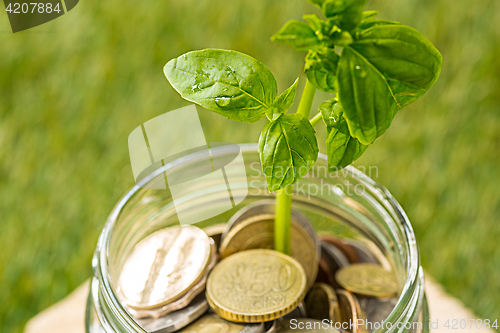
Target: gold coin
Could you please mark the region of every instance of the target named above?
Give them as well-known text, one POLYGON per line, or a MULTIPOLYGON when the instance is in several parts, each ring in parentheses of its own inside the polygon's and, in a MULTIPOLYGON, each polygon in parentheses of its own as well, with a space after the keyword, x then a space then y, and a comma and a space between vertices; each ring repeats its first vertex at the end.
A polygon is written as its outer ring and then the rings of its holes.
MULTIPOLYGON (((274 216, 270 215, 262 215, 247 220, 234 227, 223 240, 219 250, 221 258, 225 258, 237 252, 253 249, 274 249, 274 216)), ((317 275, 318 269, 318 258, 315 244, 309 235, 298 223, 292 222, 291 235, 291 243, 292 251, 291 256, 297 260, 303 267, 307 276, 307 290, 313 285, 317 275)))
POLYGON ((208 277, 206 294, 208 303, 215 312, 224 319, 235 322, 259 322, 270 321, 292 312, 303 299, 306 291, 306 274, 301 265, 294 259, 276 251, 264 249, 257 249, 240 252, 228 257, 220 262, 212 271, 208 277))
POLYGON ((347 327, 346 331, 350 333, 365 333, 366 331, 364 324, 357 327, 358 319, 362 319, 365 323, 366 321, 365 316, 356 297, 348 291, 339 289, 338 288, 337 293, 338 299, 341 312, 341 323, 343 323, 341 327, 347 327))
MULTIPOLYGON (((241 209, 230 218, 222 235, 222 240, 227 237, 229 231, 239 224, 253 217, 264 215, 270 215, 270 218, 274 219, 275 215, 276 202, 272 199, 265 199, 249 204, 241 209)), ((296 209, 292 207, 291 214, 291 220, 299 224, 309 235, 315 244, 318 258, 319 258, 321 253, 320 244, 313 226, 310 221, 306 216, 296 209)))
POLYGON ((297 319, 285 320, 279 323, 277 328, 276 333, 293 333, 297 332, 304 333, 341 333, 336 329, 329 323, 324 323, 319 320, 307 318, 297 319))
POLYGON ((211 260, 211 246, 213 242, 200 228, 189 226, 177 226, 165 228, 150 235, 135 245, 124 264, 117 284, 118 293, 126 304, 132 308, 138 310, 157 308, 177 300, 184 295, 201 280, 211 260))
POLYGON ((187 327, 179 331, 181 333, 262 333, 264 329, 263 327, 263 323, 257 324, 239 324, 226 321, 221 318, 215 314, 207 314, 193 323, 187 327))
POLYGON ((334 322, 340 322, 341 318, 339 305, 336 293, 332 286, 323 283, 315 283, 307 295, 305 299, 306 311, 309 318, 320 320, 326 319, 334 322))
POLYGON ((360 295, 378 297, 389 297, 395 295, 398 290, 398 284, 395 276, 393 272, 385 270, 382 266, 375 264, 355 264, 343 268, 338 271, 336 275, 337 282, 345 289, 349 291, 360 295))

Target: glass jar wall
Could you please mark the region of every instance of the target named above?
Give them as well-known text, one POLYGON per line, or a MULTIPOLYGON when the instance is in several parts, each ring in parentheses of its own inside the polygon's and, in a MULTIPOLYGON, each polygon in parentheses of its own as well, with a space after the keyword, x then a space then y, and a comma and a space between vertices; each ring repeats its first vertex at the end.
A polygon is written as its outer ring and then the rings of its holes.
MULTIPOLYGON (((240 209, 259 200, 274 198, 267 189, 256 145, 240 145, 246 173, 238 173, 241 165, 225 163, 234 157, 234 146, 222 146, 211 149, 211 155, 214 165, 225 165, 225 174, 232 175, 230 187, 223 179, 208 178, 182 191, 175 190, 175 206, 173 195, 174 191, 157 185, 166 184, 165 175, 181 172, 185 176, 195 172, 206 155, 201 151, 175 160, 152 172, 126 194, 112 211, 100 236, 92 263, 94 273, 87 305, 86 332, 126 333, 145 332, 120 303, 115 285, 124 262, 135 244, 157 230, 179 224, 179 216, 196 218, 208 210, 214 212, 226 210, 224 213, 193 224, 202 227, 225 222, 240 209), (227 210, 228 189, 234 207, 227 210)), ((410 223, 404 211, 388 191, 363 173, 351 166, 334 173, 328 170, 326 156, 320 154, 318 162, 300 182, 293 186, 293 207, 309 218, 318 234, 329 234, 339 238, 361 244, 371 252, 382 266, 395 272, 400 286, 397 303, 382 325, 374 325, 370 331, 379 332, 428 332, 428 309, 423 287, 424 275, 419 260, 418 246, 410 223)))

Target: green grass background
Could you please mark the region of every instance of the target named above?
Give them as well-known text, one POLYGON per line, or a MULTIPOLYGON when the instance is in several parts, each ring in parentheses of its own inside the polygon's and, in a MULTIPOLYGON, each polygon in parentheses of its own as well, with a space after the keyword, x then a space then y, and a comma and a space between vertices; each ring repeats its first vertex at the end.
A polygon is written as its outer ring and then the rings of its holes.
MULTIPOLYGON (((153 117, 186 104, 174 91, 163 76, 162 67, 170 59, 190 50, 210 47, 229 48, 250 54, 266 64, 275 73, 281 92, 299 76, 304 85, 303 55, 270 42, 268 38, 288 20, 316 10, 304 0, 199 0, 129 1, 108 0, 104 1, 83 1, 70 13, 52 22, 25 32, 11 34, 5 11, 0 14, 0 332, 20 332, 29 318, 60 299, 89 277, 91 256, 104 221, 117 200, 133 183, 127 145, 128 134, 137 126, 153 117)), ((419 29, 445 56, 441 78, 425 97, 399 113, 387 133, 374 144, 356 164, 366 166, 378 166, 378 181, 387 186, 406 210, 414 226, 420 245, 423 265, 450 293, 460 299, 478 315, 491 319, 500 318, 500 227, 498 223, 500 212, 500 2, 496 0, 405 0, 393 1, 371 0, 368 8, 378 8, 381 18, 400 21, 419 29)), ((256 142, 261 126, 232 122, 205 110, 199 111, 208 141, 256 142)), ((316 104, 328 96, 318 93, 316 104)), ((320 125, 320 137, 324 137, 324 127, 320 125)))

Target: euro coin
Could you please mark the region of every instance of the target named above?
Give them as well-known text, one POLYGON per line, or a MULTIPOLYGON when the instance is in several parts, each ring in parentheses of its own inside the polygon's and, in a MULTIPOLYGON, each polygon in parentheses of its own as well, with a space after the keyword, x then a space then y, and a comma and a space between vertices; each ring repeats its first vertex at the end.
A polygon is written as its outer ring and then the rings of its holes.
POLYGON ((263 323, 257 324, 241 324, 229 322, 221 318, 217 315, 212 313, 213 314, 207 314, 198 320, 187 327, 178 332, 185 333, 223 333, 264 333, 264 327, 263 323))
MULTIPOLYGON (((235 253, 251 249, 274 249, 274 217, 268 214, 265 219, 259 216, 249 219, 231 229, 227 236, 222 242, 220 249, 221 258, 225 258, 235 253)), ((316 248, 314 242, 309 235, 298 223, 292 222, 291 229, 291 256, 297 260, 303 267, 307 276, 307 290, 314 284, 317 275, 318 267, 318 261, 316 248)))
POLYGON ((279 323, 276 332, 279 333, 294 333, 298 332, 305 333, 339 333, 339 331, 333 327, 328 323, 324 323, 318 320, 307 318, 297 319, 285 320, 279 323))
POLYGON ((196 320, 206 312, 208 308, 208 304, 205 297, 204 293, 201 293, 187 306, 183 309, 172 312, 160 318, 156 318, 136 319, 137 323, 145 330, 149 333, 167 333, 174 332, 188 325, 196 320))
POLYGON ((375 264, 355 264, 343 268, 337 272, 336 277, 337 282, 345 289, 354 293, 365 296, 379 297, 381 298, 394 296, 398 290, 398 285, 394 272, 385 270, 382 266, 375 264))
POLYGON ((139 310, 157 308, 177 300, 183 296, 202 279, 212 259, 211 245, 213 241, 199 228, 192 226, 173 226, 155 232, 136 244, 125 261, 118 280, 117 286, 118 292, 125 304, 134 309, 139 310))
POLYGON ((339 304, 335 290, 329 285, 322 283, 315 283, 307 295, 305 299, 306 310, 309 318, 320 320, 326 320, 334 322, 332 323, 340 322, 341 318, 339 304))
POLYGON ((234 322, 245 322, 249 323, 270 321, 282 317, 294 310, 303 299, 305 295, 307 279, 304 269, 297 260, 276 251, 264 249, 257 249, 236 253, 224 259, 213 269, 208 278, 206 294, 208 303, 215 313, 227 320, 234 322))
POLYGON ((355 295, 354 295, 347 291, 340 289, 336 291, 339 303, 341 314, 341 327, 347 327, 346 331, 350 333, 365 333, 366 331, 364 325, 357 325, 359 319, 365 320, 365 316, 355 295))

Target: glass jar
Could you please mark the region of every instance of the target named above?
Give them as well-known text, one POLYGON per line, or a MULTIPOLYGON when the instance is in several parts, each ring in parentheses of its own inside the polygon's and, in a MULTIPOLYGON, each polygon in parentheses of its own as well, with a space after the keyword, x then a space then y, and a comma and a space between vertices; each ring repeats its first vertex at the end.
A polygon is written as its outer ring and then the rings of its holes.
MULTIPOLYGON (((424 290, 424 274, 420 264, 418 247, 412 227, 403 209, 387 190, 360 171, 351 166, 337 172, 329 172, 327 166, 327 156, 320 154, 317 163, 301 181, 293 186, 293 206, 309 218, 318 233, 327 233, 343 239, 353 239, 366 245, 384 266, 395 271, 400 285, 399 299, 393 310, 380 327, 374 326, 376 332, 428 332, 429 313, 424 290)), ((153 171, 127 193, 119 202, 111 213, 99 238, 92 263, 94 272, 86 312, 86 332, 126 333, 145 332, 121 304, 116 293, 115 284, 124 261, 135 244, 153 232, 171 225, 179 224, 176 208, 195 213, 208 207, 215 209, 227 204, 228 184, 212 179, 199 182, 197 186, 175 198, 175 206, 170 189, 155 189, 154 183, 165 182, 165 174, 196 169, 205 157, 204 152, 195 152, 185 157, 179 158, 153 171)), ((247 176, 232 179, 230 190, 236 206, 221 214, 193 225, 202 227, 226 221, 242 207, 259 200, 274 197, 267 190, 256 144, 240 145, 247 176)), ((211 158, 223 161, 234 154, 234 147, 224 146, 211 149, 211 158)), ((225 167, 226 174, 238 173, 230 164, 225 167)))

